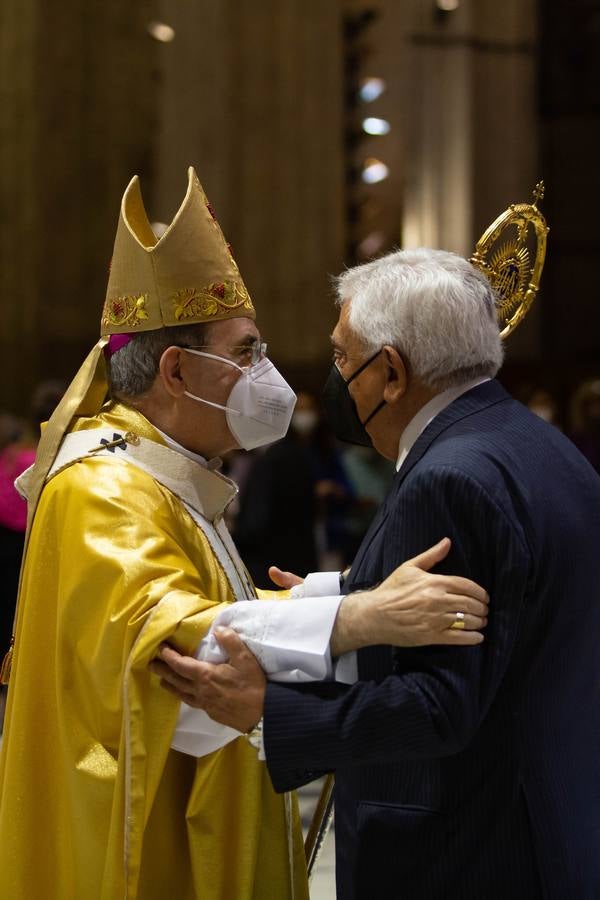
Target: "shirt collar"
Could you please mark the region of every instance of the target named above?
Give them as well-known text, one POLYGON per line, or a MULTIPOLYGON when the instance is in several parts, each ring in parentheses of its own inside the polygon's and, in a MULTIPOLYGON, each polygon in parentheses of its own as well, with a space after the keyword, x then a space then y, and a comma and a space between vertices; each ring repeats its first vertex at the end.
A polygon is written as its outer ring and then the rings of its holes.
POLYGON ((177 442, 166 433, 161 430, 155 425, 153 427, 164 440, 167 446, 206 468, 208 464, 207 460, 202 456, 186 448, 177 442))
POLYGON ((409 423, 400 437, 399 450, 396 465, 396 471, 399 471, 413 446, 421 434, 433 420, 437 416, 448 406, 462 395, 479 385, 490 380, 490 377, 479 377, 459 386, 450 388, 436 395, 421 408, 409 423))

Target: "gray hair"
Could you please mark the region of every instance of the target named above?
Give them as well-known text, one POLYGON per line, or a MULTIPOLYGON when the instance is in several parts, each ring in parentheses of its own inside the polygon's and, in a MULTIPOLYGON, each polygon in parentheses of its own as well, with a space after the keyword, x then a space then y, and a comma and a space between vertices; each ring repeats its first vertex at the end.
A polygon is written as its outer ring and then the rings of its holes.
POLYGON ((372 354, 385 345, 394 346, 408 364, 410 372, 423 383, 438 391, 463 384, 476 377, 494 376, 502 365, 503 351, 496 314, 495 294, 487 278, 465 259, 451 252, 422 248, 393 252, 372 262, 347 270, 335 280, 339 306, 350 300, 348 324, 372 354))
POLYGON ((163 328, 139 333, 128 343, 111 356, 107 364, 110 394, 114 398, 124 400, 133 400, 140 397, 149 391, 158 373, 161 356, 169 346, 177 345, 193 347, 206 344, 210 325, 204 324, 192 324, 163 328))

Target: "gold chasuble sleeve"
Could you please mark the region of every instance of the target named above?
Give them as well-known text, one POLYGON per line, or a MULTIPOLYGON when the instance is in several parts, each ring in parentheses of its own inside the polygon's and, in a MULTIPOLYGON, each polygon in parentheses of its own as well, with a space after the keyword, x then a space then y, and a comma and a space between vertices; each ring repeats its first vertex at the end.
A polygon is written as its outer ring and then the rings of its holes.
POLYGON ((147 666, 164 640, 191 654, 222 607, 235 600, 228 581, 208 542, 178 499, 141 469, 123 462, 91 457, 58 473, 43 490, 33 525, 22 579, 21 604, 0 768, 0 897, 12 900, 152 900, 169 896, 182 900, 305 900, 308 896, 298 816, 293 797, 275 795, 266 768, 244 736, 199 760, 170 749, 180 703, 162 688, 147 666))
POLYGON ((261 589, 257 588, 256 590, 258 600, 289 600, 291 597, 291 590, 277 590, 261 589))

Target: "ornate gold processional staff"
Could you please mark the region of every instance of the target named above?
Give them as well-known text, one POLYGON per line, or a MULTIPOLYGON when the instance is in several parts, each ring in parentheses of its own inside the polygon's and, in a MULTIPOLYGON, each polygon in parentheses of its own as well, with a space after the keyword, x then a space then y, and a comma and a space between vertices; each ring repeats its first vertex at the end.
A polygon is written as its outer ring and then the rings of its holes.
MULTIPOLYGON (((478 241, 470 262, 486 275, 496 294, 496 306, 498 322, 502 339, 507 338, 523 320, 536 297, 545 260, 548 228, 544 217, 537 205, 544 197, 544 182, 540 180, 533 192, 533 203, 513 204, 492 223, 478 241)), ((325 779, 305 841, 305 854, 310 879, 333 819, 333 799, 334 775, 329 773, 325 779)))
POLYGON ((544 184, 541 180, 535 187, 532 204, 513 204, 492 223, 479 240, 470 261, 487 276, 496 293, 497 314, 502 339, 508 337, 523 319, 532 305, 538 290, 545 259, 548 228, 544 217, 537 205, 544 197, 544 184))

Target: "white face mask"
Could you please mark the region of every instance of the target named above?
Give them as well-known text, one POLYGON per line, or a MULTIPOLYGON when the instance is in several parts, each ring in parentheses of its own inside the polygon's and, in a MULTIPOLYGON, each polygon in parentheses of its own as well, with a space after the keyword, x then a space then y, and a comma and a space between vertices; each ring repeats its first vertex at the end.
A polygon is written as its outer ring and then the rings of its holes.
POLYGON ((286 381, 270 361, 266 357, 250 367, 242 367, 227 358, 183 347, 187 353, 218 360, 239 370, 241 375, 234 385, 229 395, 226 407, 185 391, 187 397, 225 411, 228 427, 242 449, 249 450, 274 442, 284 437, 288 429, 296 401, 296 396, 286 381))

